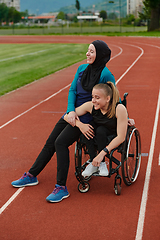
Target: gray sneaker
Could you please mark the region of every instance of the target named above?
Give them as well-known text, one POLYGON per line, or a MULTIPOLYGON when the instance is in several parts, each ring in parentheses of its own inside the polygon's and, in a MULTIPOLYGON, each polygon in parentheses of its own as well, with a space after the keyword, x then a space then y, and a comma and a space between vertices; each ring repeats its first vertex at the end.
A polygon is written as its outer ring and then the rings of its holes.
POLYGON ((109 170, 108 172, 107 166, 105 162, 101 162, 99 168, 99 175, 102 176, 108 176, 109 174, 109 170))
POLYGON ((89 163, 83 172, 82 171, 82 176, 85 177, 93 175, 94 173, 98 172, 98 167, 93 166, 91 162, 90 165, 89 163))

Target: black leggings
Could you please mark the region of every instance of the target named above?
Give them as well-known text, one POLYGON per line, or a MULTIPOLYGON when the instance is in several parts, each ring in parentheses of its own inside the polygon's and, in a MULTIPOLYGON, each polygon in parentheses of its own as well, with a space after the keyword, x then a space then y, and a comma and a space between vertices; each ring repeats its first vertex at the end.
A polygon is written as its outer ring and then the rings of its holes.
MULTIPOLYGON (((108 129, 104 126, 98 126, 93 122, 89 123, 94 127, 95 137, 92 139, 86 139, 86 137, 84 141, 88 150, 88 152, 90 156, 91 162, 94 159, 97 154, 96 151, 97 148, 98 152, 100 152, 102 150, 110 143, 112 139, 116 137, 116 134, 111 133, 109 129, 108 129)), ((105 161, 105 158, 102 160, 105 161)))
POLYGON ((57 123, 54 128, 52 132, 46 142, 46 143, 43 148, 36 160, 28 172, 34 176, 37 176, 44 168, 51 159, 55 152, 56 152, 57 158, 57 184, 64 186, 66 185, 67 178, 69 166, 69 151, 68 147, 74 143, 78 139, 81 134, 81 132, 78 127, 73 127, 69 124, 63 119, 61 118, 57 123))

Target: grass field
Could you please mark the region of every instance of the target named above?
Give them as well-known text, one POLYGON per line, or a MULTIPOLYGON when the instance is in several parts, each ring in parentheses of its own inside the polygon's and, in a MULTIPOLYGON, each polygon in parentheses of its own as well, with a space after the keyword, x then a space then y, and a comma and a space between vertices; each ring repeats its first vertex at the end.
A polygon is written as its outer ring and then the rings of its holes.
POLYGON ((10 44, 4 45, 6 44, 0 44, 0 53, 1 51, 0 60, 0 96, 8 92, 18 88, 33 81, 41 78, 47 75, 55 72, 68 66, 85 59, 85 54, 88 48, 88 44, 10 44))
MULTIPOLYGON (((0 53, 1 51, 0 60, 0 95, 4 94, 27 84, 33 81, 55 72, 68 66, 85 59, 85 54, 87 50, 88 46, 87 44, 6 44, 0 44, 0 53)), ((149 32, 145 31, 143 32, 124 32, 126 33, 118 32, 104 32, 100 35, 111 36, 145 36, 160 37, 160 31, 154 32, 149 32)), ((23 34, 23 29, 19 29, 19 34, 23 34)), ((38 29, 40 35, 43 30, 42 29, 38 29)), ((99 34, 99 32, 94 32, 94 35, 99 34)), ((4 31, 0 28, 0 34, 4 31)), ((10 33, 10 35, 13 29, 9 29, 10 33)), ((89 32, 85 35, 92 35, 89 32)), ((95 31, 97 29, 92 27, 95 31)), ((26 31, 31 31, 29 30, 26 29, 26 31)), ((36 29, 32 29, 34 31, 36 29)))

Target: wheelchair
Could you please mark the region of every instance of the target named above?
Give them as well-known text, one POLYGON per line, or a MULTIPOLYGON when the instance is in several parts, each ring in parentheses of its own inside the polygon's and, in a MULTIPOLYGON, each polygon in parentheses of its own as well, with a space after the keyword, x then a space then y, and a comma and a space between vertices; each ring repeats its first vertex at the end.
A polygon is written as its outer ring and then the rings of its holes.
MULTIPOLYGON (((135 182, 138 176, 140 168, 141 160, 141 141, 140 134, 138 130, 135 126, 128 126, 128 128, 126 136, 125 141, 116 148, 111 151, 111 152, 104 157, 108 159, 109 169, 109 175, 105 177, 110 177, 115 174, 114 189, 116 195, 121 195, 121 188, 122 178, 125 185, 129 186, 135 182), (118 160, 120 157, 121 161, 118 160), (120 168, 121 170, 121 176, 120 173, 120 168), (118 154, 118 159, 116 158, 118 154)), ((75 174, 77 179, 79 183, 78 186, 78 190, 82 193, 88 192, 90 188, 89 180, 94 176, 99 176, 98 172, 88 177, 83 177, 82 172, 90 162, 88 151, 86 146, 83 140, 84 136, 82 134, 77 141, 75 147, 75 174)), ((123 97, 122 104, 127 105, 126 96, 127 98, 128 93, 125 93, 123 97)))

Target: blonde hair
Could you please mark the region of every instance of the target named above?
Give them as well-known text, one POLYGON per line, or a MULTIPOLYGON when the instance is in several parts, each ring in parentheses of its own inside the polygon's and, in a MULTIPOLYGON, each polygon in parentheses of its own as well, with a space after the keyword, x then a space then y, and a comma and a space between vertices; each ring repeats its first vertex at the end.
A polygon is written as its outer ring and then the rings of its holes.
POLYGON ((108 109, 107 116, 110 118, 115 117, 115 111, 116 109, 115 108, 118 101, 119 103, 120 97, 120 95, 118 90, 116 86, 111 82, 106 82, 108 83, 100 83, 94 86, 93 89, 102 89, 104 92, 106 96, 110 96, 110 99, 108 109))

